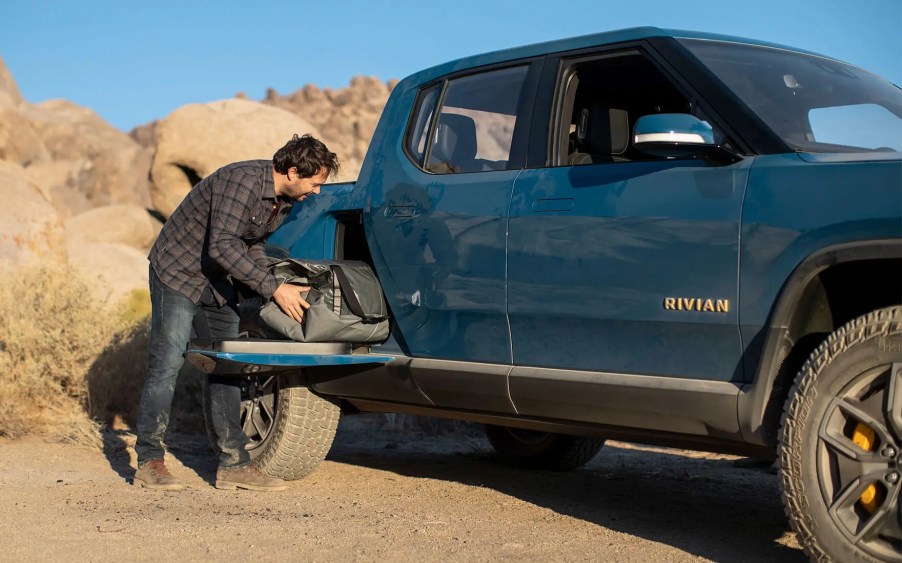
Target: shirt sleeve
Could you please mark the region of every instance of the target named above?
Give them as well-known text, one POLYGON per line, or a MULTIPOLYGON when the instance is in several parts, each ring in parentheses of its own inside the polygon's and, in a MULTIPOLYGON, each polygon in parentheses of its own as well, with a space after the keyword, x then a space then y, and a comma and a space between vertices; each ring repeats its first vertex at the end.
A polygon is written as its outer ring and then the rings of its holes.
POLYGON ((233 172, 211 182, 211 208, 209 240, 209 254, 212 259, 235 279, 245 284, 265 298, 271 298, 280 283, 266 268, 256 261, 248 247, 242 239, 242 235, 249 221, 255 202, 259 197, 254 188, 255 180, 244 173, 233 172))
POLYGON ((268 270, 270 262, 269 258, 266 253, 263 243, 258 243, 248 247, 248 254, 255 263, 260 267, 268 270))

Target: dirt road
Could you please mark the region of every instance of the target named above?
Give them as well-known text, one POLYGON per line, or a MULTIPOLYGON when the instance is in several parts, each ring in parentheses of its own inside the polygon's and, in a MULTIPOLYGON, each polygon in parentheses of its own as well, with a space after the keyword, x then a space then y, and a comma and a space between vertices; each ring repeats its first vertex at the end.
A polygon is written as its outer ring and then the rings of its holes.
POLYGON ((494 462, 488 443, 475 432, 464 437, 376 431, 353 417, 343 421, 330 457, 313 474, 283 493, 220 492, 211 486, 214 470, 203 436, 183 435, 169 437, 173 471, 191 485, 183 492, 154 492, 130 486, 134 463, 131 434, 107 434, 105 453, 34 440, 0 443, 0 528, 6 533, 0 561, 102 561, 201 561, 335 561, 356 560, 423 561, 444 560, 467 561, 523 560, 536 561, 743 561, 802 562, 806 560, 789 530, 779 500, 775 476, 762 469, 735 468, 733 457, 611 443, 584 469, 566 473, 516 470, 494 462))

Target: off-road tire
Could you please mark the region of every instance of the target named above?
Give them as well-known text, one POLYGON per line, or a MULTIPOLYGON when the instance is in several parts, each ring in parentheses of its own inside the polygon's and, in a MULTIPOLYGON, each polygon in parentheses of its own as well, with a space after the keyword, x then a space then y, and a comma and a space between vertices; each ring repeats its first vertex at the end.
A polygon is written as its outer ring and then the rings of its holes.
POLYGON ((498 455, 504 462, 517 467, 563 471, 575 469, 588 463, 598 452, 605 442, 604 438, 574 436, 554 433, 521 430, 503 426, 485 425, 486 436, 498 455))
MULTIPOLYGON (((250 449, 251 458, 267 474, 286 480, 297 480, 311 473, 328 453, 334 438, 340 415, 339 405, 335 401, 319 396, 307 388, 302 372, 295 373, 278 375, 274 401, 275 411, 271 427, 264 439, 250 449)), ((205 415, 208 420, 208 430, 213 427, 209 424, 209 414, 205 405, 205 415)))
POLYGON ((796 378, 784 408, 779 447, 781 492, 786 513, 801 545, 812 561, 863 561, 902 560, 902 538, 893 542, 885 539, 899 530, 902 457, 899 447, 902 443, 902 307, 896 306, 878 310, 856 319, 836 330, 811 354, 796 378), (875 429, 867 450, 862 447, 860 430, 862 422, 875 429), (869 482, 883 493, 867 506, 863 489, 869 482), (869 525, 880 532, 874 538, 855 539, 869 525))

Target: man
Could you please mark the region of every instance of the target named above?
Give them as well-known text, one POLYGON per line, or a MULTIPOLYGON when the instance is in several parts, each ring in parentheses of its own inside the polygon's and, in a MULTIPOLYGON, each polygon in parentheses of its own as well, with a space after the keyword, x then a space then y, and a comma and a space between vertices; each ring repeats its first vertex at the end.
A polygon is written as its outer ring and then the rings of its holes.
MULTIPOLYGON (((271 298, 290 316, 302 323, 306 304, 299 287, 279 283, 268 269, 262 241, 283 222, 293 203, 318 193, 322 184, 339 169, 337 157, 320 141, 309 135, 295 136, 274 154, 273 159, 239 162, 221 168, 197 184, 167 220, 150 253, 149 279, 152 313, 148 371, 139 406, 136 448, 138 463, 134 484, 153 489, 178 490, 185 488, 165 467, 162 441, 168 424, 175 383, 193 327, 199 335, 215 338, 235 338, 238 334, 237 294, 233 283, 240 282, 265 298, 271 298)), ((224 489, 285 490, 284 481, 267 475, 252 463, 246 448, 247 439, 240 425, 240 390, 237 379, 210 377, 207 397, 219 452, 219 463, 215 486, 224 489)))

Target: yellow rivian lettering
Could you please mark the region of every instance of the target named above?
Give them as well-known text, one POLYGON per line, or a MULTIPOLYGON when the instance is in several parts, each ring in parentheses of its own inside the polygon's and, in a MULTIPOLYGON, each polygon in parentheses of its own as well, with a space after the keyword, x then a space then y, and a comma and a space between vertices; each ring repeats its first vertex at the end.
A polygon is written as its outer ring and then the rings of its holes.
POLYGON ((694 298, 674 297, 665 297, 663 300, 663 309, 668 310, 725 313, 729 312, 730 303, 728 299, 709 299, 698 297, 694 298))

